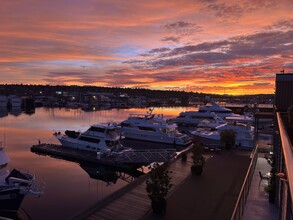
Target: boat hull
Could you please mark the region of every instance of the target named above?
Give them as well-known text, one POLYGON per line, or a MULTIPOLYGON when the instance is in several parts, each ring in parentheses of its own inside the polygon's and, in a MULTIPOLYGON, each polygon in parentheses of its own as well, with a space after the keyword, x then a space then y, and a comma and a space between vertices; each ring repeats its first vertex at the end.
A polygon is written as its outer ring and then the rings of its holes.
POLYGON ((17 211, 19 208, 24 198, 24 194, 20 194, 20 189, 8 189, 6 190, 0 190, 0 211, 17 211))
POLYGON ((57 137, 57 138, 64 147, 72 148, 78 150, 84 150, 95 151, 95 152, 99 151, 99 145, 97 144, 85 142, 78 141, 77 139, 69 138, 65 138, 61 136, 59 137, 57 137))
MULTIPOLYGON (((220 135, 215 135, 213 136, 198 134, 193 133, 193 137, 201 143, 210 147, 218 147, 222 148, 225 147, 224 142, 223 144, 220 140, 220 135)), ((252 149, 254 145, 254 143, 252 139, 237 138, 236 136, 235 145, 237 147, 249 149, 252 149)))
POLYGON ((191 144, 191 139, 187 136, 185 135, 181 137, 172 137, 160 135, 147 134, 143 133, 137 133, 126 131, 124 132, 122 132, 124 137, 128 139, 138 140, 143 141, 155 143, 159 143, 164 144, 178 146, 187 146, 191 144))

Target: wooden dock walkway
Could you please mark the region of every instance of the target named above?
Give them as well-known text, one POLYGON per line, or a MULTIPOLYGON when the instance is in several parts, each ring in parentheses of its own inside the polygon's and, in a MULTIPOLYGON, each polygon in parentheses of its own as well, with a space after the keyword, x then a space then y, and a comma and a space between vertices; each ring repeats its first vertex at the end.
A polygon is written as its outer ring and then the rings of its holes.
POLYGON ((192 177, 190 170, 192 163, 191 155, 189 152, 186 163, 182 161, 178 158, 169 163, 168 170, 172 171, 171 176, 173 185, 167 197, 167 210, 164 217, 153 214, 151 210, 151 203, 146 191, 146 180, 150 177, 146 174, 130 184, 111 195, 103 201, 98 203, 84 212, 73 217, 72 219, 106 220, 132 220, 143 219, 147 220, 156 219, 196 219, 199 215, 203 215, 197 219, 217 219, 216 216, 226 216, 218 219, 224 219, 232 213, 245 175, 250 161, 250 151, 232 150, 231 151, 215 152, 210 152, 205 154, 206 160, 206 164, 203 176, 199 177, 192 177), (213 216, 216 218, 208 218, 205 216, 213 216), (202 199, 206 202, 201 203, 202 199), (222 172, 230 170, 229 172, 222 172))
POLYGON ((137 168, 143 165, 147 165, 153 162, 168 162, 177 155, 175 149, 160 149, 138 150, 132 150, 126 151, 120 154, 119 153, 105 154, 99 154, 96 152, 84 150, 79 150, 58 145, 52 144, 42 143, 31 147, 31 151, 38 154, 44 155, 48 155, 53 157, 60 158, 78 163, 82 163, 94 165, 103 165, 116 168, 121 168, 128 169, 137 168))
MULTIPOLYGON (((105 219, 118 220, 141 219, 145 215, 146 215, 151 208, 151 203, 146 191, 146 181, 150 175, 146 174, 122 189, 114 193, 104 201, 100 202, 84 212, 72 218, 75 219, 105 219)), ((190 167, 192 163, 190 155, 187 160, 188 161, 183 162, 179 157, 170 162, 168 170, 172 171, 170 174, 172 181, 173 186, 167 195, 171 195, 176 189, 190 174, 190 167)))

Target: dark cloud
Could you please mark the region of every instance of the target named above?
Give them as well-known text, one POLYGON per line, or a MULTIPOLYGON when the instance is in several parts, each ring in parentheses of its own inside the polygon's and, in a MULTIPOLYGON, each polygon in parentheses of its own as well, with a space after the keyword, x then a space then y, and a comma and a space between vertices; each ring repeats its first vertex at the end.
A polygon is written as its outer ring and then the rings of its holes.
POLYGON ((163 53, 168 52, 172 49, 169 48, 164 47, 160 48, 156 48, 149 51, 148 53, 163 53))
POLYGON ((191 23, 182 21, 178 21, 178 22, 167 24, 163 26, 164 30, 168 32, 175 33, 181 36, 184 36, 193 34, 202 30, 202 27, 194 23, 191 23))
POLYGON ((138 56, 146 57, 155 56, 153 55, 161 54, 171 51, 171 49, 169 48, 163 47, 161 48, 155 48, 147 52, 148 53, 141 54, 138 56))
POLYGON ((286 68, 288 68, 292 69, 293 67, 293 63, 286 63, 284 66, 286 72, 286 68))
POLYGON ((287 30, 292 30, 293 28, 293 19, 283 19, 274 24, 265 28, 265 29, 272 30, 284 30, 282 31, 287 30))
POLYGON ((265 83, 253 83, 254 86, 259 86, 263 87, 264 86, 268 86, 272 84, 268 82, 263 82, 265 83))
POLYGON ((241 17, 244 11, 244 9, 238 5, 234 4, 236 5, 217 4, 211 4, 207 6, 207 8, 215 12, 215 15, 219 17, 226 18, 236 18, 241 17))
POLYGON ((183 28, 191 28, 195 26, 195 24, 182 21, 179 21, 177 22, 165 25, 164 28, 170 30, 175 30, 183 28))
MULTIPOLYGON (((207 42, 196 45, 191 45, 175 48, 171 50, 159 48, 149 51, 157 54, 155 58, 146 59, 142 64, 142 68, 150 67, 154 68, 177 67, 185 67, 201 65, 212 65, 215 67, 231 67, 235 66, 234 61, 237 60, 244 60, 236 64, 240 67, 245 68, 249 66, 253 67, 255 64, 256 68, 261 64, 257 63, 249 62, 252 57, 259 59, 266 59, 271 56, 281 55, 283 56, 290 55, 293 48, 293 31, 281 32, 267 32, 250 35, 234 37, 223 41, 207 42)), ((137 63, 134 59, 133 63, 137 63)))
POLYGON ((67 76, 65 77, 71 76, 78 77, 87 75, 87 73, 83 72, 50 72, 46 75, 52 77, 60 77, 67 76))
POLYGON ((228 47, 226 46, 229 45, 229 41, 219 41, 217 42, 213 42, 203 43, 196 45, 190 45, 176 48, 166 54, 162 54, 163 58, 165 56, 172 56, 186 54, 196 52, 207 52, 212 50, 217 49, 224 47, 228 47))
POLYGON ((172 36, 170 37, 165 37, 162 39, 160 40, 163 41, 168 41, 172 42, 177 43, 180 41, 181 37, 176 37, 172 36))
POLYGON ((260 33, 252 35, 244 36, 233 38, 231 38, 230 53, 237 54, 243 56, 250 56, 248 55, 257 56, 268 56, 278 54, 285 54, 290 53, 293 49, 293 31, 282 32, 270 32, 260 33))
MULTIPOLYGON (((145 61, 137 59, 135 59, 131 60, 124 61, 121 63, 129 64, 133 64, 142 63, 145 61)), ((147 54, 142 54, 144 55, 140 55, 143 56, 147 56, 147 54)))
POLYGON ((201 65, 217 63, 225 62, 235 58, 234 56, 229 54, 216 52, 210 52, 206 53, 193 53, 178 57, 171 58, 167 59, 157 59, 150 62, 151 65, 155 67, 179 66, 196 65, 201 65))

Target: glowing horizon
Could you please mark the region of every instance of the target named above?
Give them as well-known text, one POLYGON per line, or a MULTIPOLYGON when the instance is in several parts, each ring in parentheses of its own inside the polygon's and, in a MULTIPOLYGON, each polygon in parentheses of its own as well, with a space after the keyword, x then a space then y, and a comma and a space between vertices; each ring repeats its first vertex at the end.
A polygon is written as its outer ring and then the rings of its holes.
POLYGON ((76 0, 70 3, 65 0, 31 0, 27 2, 3 1, 0 8, 1 16, 0 48, 1 82, 9 84, 34 84, 96 86, 119 87, 187 91, 220 94, 242 95, 257 94, 274 94, 275 74, 284 69, 287 72, 293 72, 293 4, 292 0, 263 0, 257 1, 241 0, 236 2, 229 0, 184 0, 179 2, 174 0, 164 0, 143 2, 131 0, 126 1, 118 0, 114 1, 76 0))

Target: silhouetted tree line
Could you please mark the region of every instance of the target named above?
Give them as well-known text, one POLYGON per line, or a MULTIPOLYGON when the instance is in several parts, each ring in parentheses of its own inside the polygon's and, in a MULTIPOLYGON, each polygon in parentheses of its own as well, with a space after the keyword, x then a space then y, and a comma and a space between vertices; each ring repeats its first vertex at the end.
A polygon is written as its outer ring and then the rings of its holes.
POLYGON ((40 95, 47 96, 55 96, 57 91, 71 93, 80 94, 84 94, 89 92, 98 93, 110 93, 118 97, 121 94, 126 94, 131 97, 136 97, 143 96, 149 99, 177 99, 184 103, 188 103, 189 98, 197 98, 197 101, 204 101, 205 96, 209 96, 214 99, 220 99, 225 100, 225 98, 230 99, 232 96, 234 100, 236 97, 247 100, 251 100, 252 98, 267 99, 274 99, 274 94, 264 95, 248 95, 236 96, 222 95, 202 93, 194 92, 190 92, 171 90, 155 90, 139 88, 130 88, 110 87, 88 86, 76 86, 54 85, 56 86, 48 85, 19 84, 0 84, 0 94, 5 95, 34 96, 40 95))

